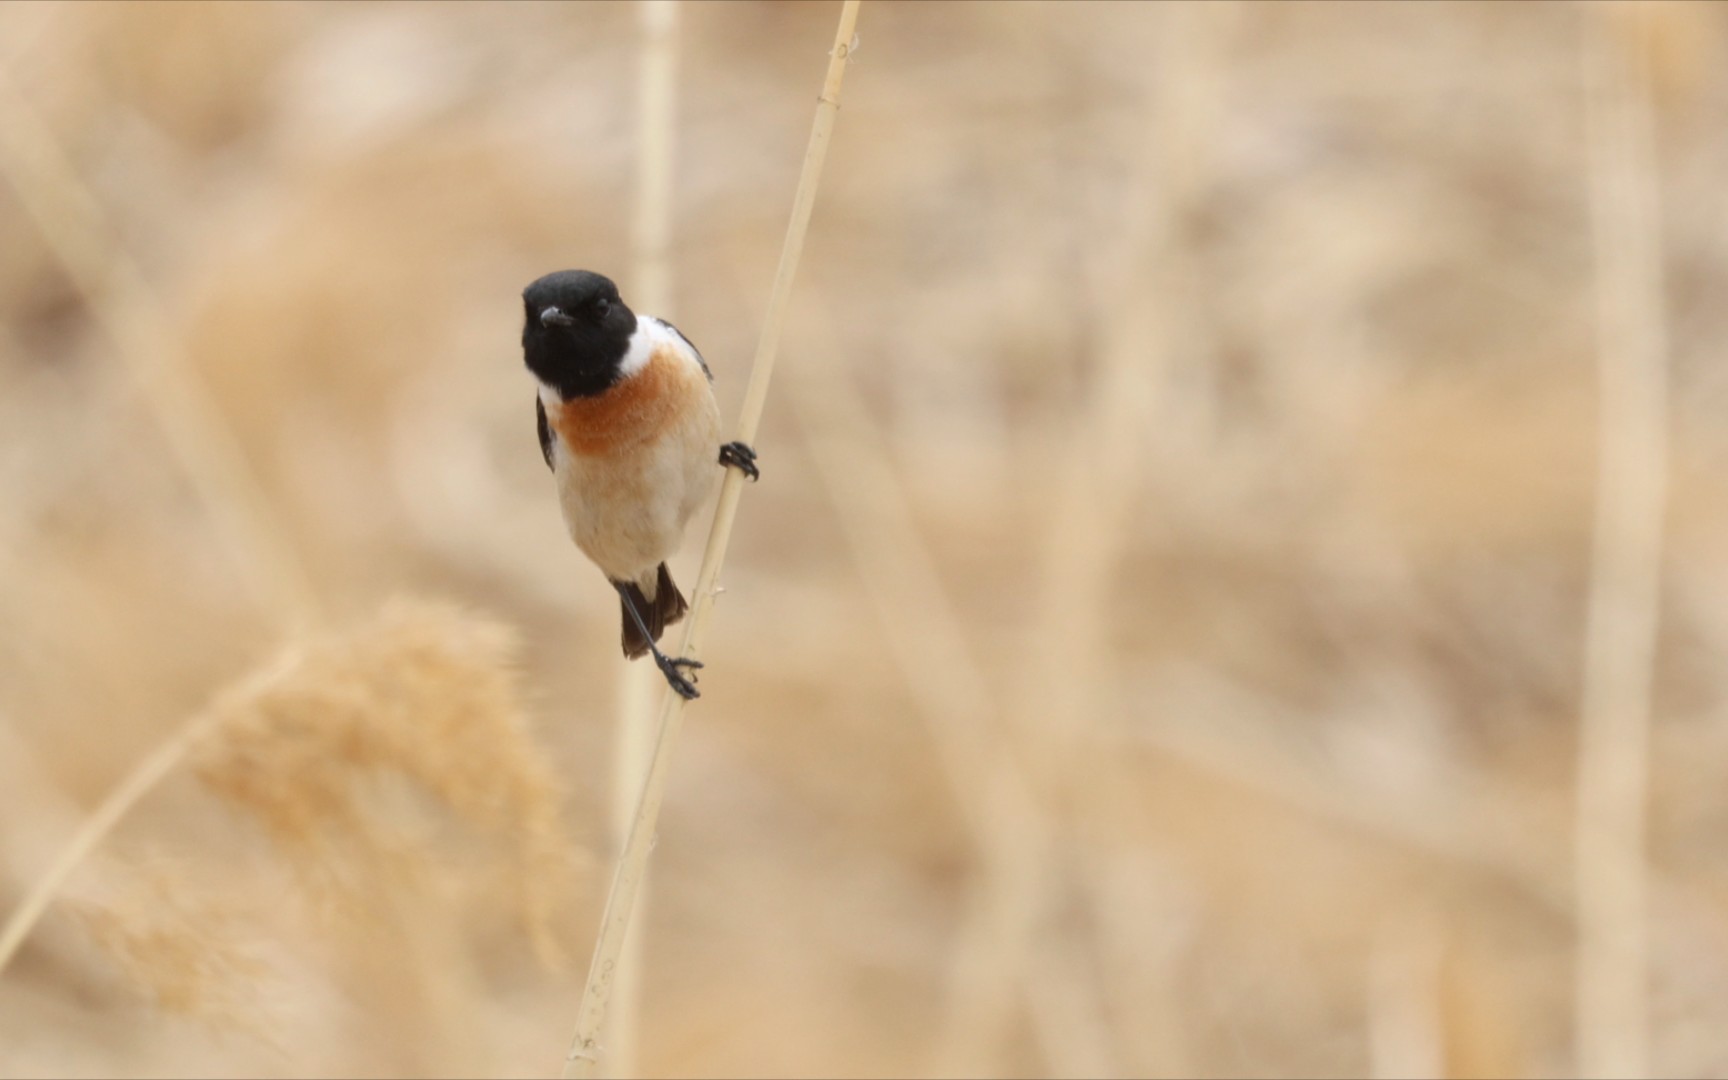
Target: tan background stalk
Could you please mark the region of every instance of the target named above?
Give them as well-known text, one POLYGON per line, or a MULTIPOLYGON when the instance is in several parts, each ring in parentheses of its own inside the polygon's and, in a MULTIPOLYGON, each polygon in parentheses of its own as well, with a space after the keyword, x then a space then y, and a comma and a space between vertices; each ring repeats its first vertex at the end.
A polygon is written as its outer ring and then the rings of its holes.
POLYGON ((1365 1004, 1368 1021, 1370 1075, 1377 1080, 1448 1076, 1441 999, 1441 985, 1444 942, 1436 919, 1429 913, 1419 911, 1387 920, 1378 930, 1369 958, 1365 1004))
MULTIPOLYGON (((666 692, 652 759, 624 850, 616 867, 563 1075, 572 1076, 594 1075, 600 1051, 598 1040, 613 990, 614 981, 654 834, 685 702, 679 695, 666 692)), ((758 429, 795 277, 838 107, 838 96, 853 43, 860 0, 845 0, 799 180, 791 216, 735 438, 752 444, 758 429)), ((742 488, 743 474, 729 468, 723 481, 680 651, 682 657, 698 658, 742 488)))
POLYGON ((1667 362, 1660 212, 1649 72, 1649 10, 1644 4, 1584 7, 1591 198, 1599 319, 1599 471, 1587 631, 1576 818, 1576 882, 1578 913, 1576 1044, 1578 1073, 1587 1077, 1639 1077, 1649 1074, 1648 917, 1645 839, 1650 734, 1667 478, 1667 362))
MULTIPOLYGON (((1196 196, 1208 181, 1210 114, 1221 105, 1222 49, 1230 11, 1171 7, 1159 12, 1159 55, 1167 59, 1150 91, 1132 196, 1119 215, 1121 234, 1094 372, 1057 467, 1046 471, 1044 533, 1034 536, 1039 573, 1025 650, 1007 697, 1007 724, 998 737, 1020 743, 1019 755, 1039 765, 1034 781, 1043 806, 994 879, 990 937, 973 942, 960 961, 959 1011, 943 1056, 945 1072, 970 1072, 1007 1038, 1016 985, 1028 988, 1026 1018, 1055 1075, 1092 1076, 1121 1073, 1121 1052, 1100 979, 1058 915, 1067 905, 1100 902, 1104 871, 1113 858, 1092 836, 1113 811, 1109 752, 1097 753, 1104 718, 1122 715, 1109 632, 1118 570, 1154 446, 1155 390, 1173 352, 1197 342, 1182 313, 1201 304, 1187 265, 1183 231, 1196 196)), ((1126 1027, 1162 1027, 1158 1018, 1139 1015, 1126 1027)))
MULTIPOLYGON (((997 1033, 986 1019, 1004 1013, 1015 1001, 1026 1000, 1034 1018, 1054 1018, 1050 1010, 1035 1008, 1039 999, 1070 990, 1060 977, 1003 981, 996 957, 1026 865, 1039 860, 1052 831, 1033 795, 1015 741, 1002 737, 1000 704, 931 551, 920 535, 910 499, 893 466, 884 435, 874 423, 849 372, 823 358, 838 354, 838 342, 821 342, 787 380, 795 413, 876 613, 956 795, 980 863, 960 931, 945 1006, 948 1014, 932 1068, 939 1076, 975 1073, 989 1053, 988 1038, 997 1033)), ((1059 1058, 1066 1036, 1053 1021, 1034 1024, 1033 1034, 1046 1056, 1059 1058)))
MULTIPOLYGON (((638 311, 673 319, 671 251, 675 151, 679 0, 638 0, 636 7, 640 52, 637 97, 637 171, 630 279, 626 292, 638 311)), ((652 750, 654 730, 653 689, 661 683, 658 672, 647 663, 619 664, 611 802, 615 857, 623 852, 652 750)), ((603 1041, 607 1051, 603 1072, 611 1078, 625 1078, 639 1074, 639 1039, 645 925, 639 911, 621 954, 603 1041)), ((645 881, 636 904, 644 910, 648 900, 645 881)))

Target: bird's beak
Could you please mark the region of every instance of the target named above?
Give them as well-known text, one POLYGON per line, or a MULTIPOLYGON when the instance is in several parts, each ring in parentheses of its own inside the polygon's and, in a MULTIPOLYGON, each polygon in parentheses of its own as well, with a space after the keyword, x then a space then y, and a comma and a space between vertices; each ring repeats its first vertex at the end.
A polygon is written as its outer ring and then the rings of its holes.
POLYGON ((548 306, 539 313, 539 320, 543 326, 570 326, 574 324, 574 319, 555 306, 548 306))

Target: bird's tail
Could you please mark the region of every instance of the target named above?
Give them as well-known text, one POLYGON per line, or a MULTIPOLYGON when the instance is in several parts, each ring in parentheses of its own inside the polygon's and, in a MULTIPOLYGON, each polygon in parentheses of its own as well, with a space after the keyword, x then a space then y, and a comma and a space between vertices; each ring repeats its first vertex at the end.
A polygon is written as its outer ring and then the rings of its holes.
POLYGON ((647 594, 639 582, 626 583, 624 592, 645 623, 650 636, 646 638, 621 596, 623 653, 628 659, 635 659, 649 652, 652 644, 660 639, 666 627, 678 622, 688 610, 687 602, 671 578, 666 564, 662 562, 657 568, 651 595, 647 594))

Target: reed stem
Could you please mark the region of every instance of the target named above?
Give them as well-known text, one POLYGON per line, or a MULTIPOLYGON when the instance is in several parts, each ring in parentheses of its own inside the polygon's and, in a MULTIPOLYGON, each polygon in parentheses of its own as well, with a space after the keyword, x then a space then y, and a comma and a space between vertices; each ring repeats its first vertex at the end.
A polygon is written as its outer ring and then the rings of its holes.
POLYGON ((1648 55, 1649 9, 1641 5, 1586 7, 1586 94, 1599 327, 1600 436, 1596 515, 1587 626, 1575 832, 1578 939, 1575 1033, 1578 1075, 1589 1077, 1638 1077, 1648 1074, 1647 872, 1645 846, 1649 747, 1667 475, 1667 392, 1664 284, 1648 55))
MULTIPOLYGON (((564 1067, 564 1077, 592 1076, 598 1067, 599 1038, 615 983, 618 965, 654 836, 686 700, 669 691, 665 696, 656 742, 624 851, 617 862, 574 1033, 564 1067)), ((845 0, 810 136, 764 324, 739 419, 736 438, 749 444, 754 440, 762 414, 795 277, 836 116, 845 69, 854 47, 854 29, 862 0, 845 0)), ((742 490, 743 476, 736 469, 726 470, 696 586, 680 655, 694 659, 699 655, 742 490)))
MULTIPOLYGON (((672 313, 671 247, 679 17, 679 0, 637 0, 640 53, 637 116, 637 177, 629 292, 641 310, 669 319, 672 313)), ((653 691, 659 674, 647 664, 618 665, 611 813, 615 857, 623 852, 640 792, 640 781, 650 761, 654 736, 653 691)), ((640 919, 624 943, 605 1032, 608 1055, 606 1075, 617 1080, 639 1074, 638 1055, 644 927, 640 919)), ((646 895, 638 895, 638 907, 646 906, 646 895)))

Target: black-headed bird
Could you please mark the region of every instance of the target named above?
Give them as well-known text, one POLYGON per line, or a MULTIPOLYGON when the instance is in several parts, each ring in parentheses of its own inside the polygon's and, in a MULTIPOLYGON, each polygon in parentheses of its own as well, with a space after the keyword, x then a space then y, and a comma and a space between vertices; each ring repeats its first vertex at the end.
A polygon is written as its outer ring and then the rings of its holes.
POLYGON ((699 695, 686 671, 703 666, 695 660, 667 657, 657 644, 663 632, 687 612, 687 602, 672 580, 665 561, 677 550, 688 521, 712 489, 718 464, 737 468, 754 481, 759 475, 753 450, 741 442, 719 444, 720 419, 707 364, 689 340, 668 322, 631 312, 608 277, 587 271, 567 270, 542 276, 523 291, 526 320, 522 340, 526 366, 540 383, 536 406, 539 443, 555 479, 564 521, 576 546, 603 571, 618 593, 622 608, 622 647, 627 659, 650 653, 674 690, 688 699, 699 695))

